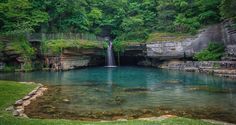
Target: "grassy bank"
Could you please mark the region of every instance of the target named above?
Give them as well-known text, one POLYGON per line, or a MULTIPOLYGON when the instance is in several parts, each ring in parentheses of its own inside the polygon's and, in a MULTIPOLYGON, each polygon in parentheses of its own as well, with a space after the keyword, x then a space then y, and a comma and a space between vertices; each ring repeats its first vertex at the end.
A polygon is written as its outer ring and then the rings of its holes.
POLYGON ((24 84, 15 82, 7 81, 0 81, 0 125, 83 125, 81 124, 90 125, 140 125, 212 125, 209 123, 207 123, 200 120, 195 120, 184 118, 172 118, 161 121, 141 121, 135 120, 131 121, 109 122, 85 122, 81 121, 65 120, 45 120, 37 119, 19 118, 13 117, 10 112, 5 111, 6 108, 12 105, 15 101, 19 99, 28 93, 34 88, 37 86, 33 84, 24 84))

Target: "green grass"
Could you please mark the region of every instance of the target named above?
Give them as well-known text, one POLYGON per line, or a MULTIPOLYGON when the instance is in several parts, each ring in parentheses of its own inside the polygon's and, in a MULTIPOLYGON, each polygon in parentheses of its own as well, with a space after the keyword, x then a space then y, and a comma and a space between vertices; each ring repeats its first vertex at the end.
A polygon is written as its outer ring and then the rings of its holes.
POLYGON ((28 93, 31 91, 33 91, 31 90, 37 86, 32 84, 28 85, 24 84, 20 84, 16 82, 4 81, 0 81, 0 114, 2 114, 6 107, 9 106, 15 102, 13 101, 15 101, 23 97, 28 93))
POLYGON ((63 49, 68 48, 81 48, 85 49, 98 48, 103 48, 103 43, 98 41, 94 41, 82 40, 83 39, 79 40, 70 40, 60 39, 56 39, 58 40, 53 40, 45 41, 43 46, 40 48, 46 53, 51 53, 55 54, 60 53, 63 49))
POLYGON ((37 86, 33 84, 25 84, 9 81, 0 81, 0 125, 212 125, 209 123, 207 123, 200 120, 196 120, 184 118, 172 118, 161 121, 144 121, 134 120, 119 122, 118 121, 112 122, 88 122, 72 120, 63 120, 57 119, 59 120, 53 119, 49 120, 45 119, 39 119, 19 118, 13 117, 9 112, 5 111, 6 108, 11 105, 17 100, 21 98, 28 93, 34 88, 37 86))
POLYGON ((188 34, 176 33, 171 33, 161 32, 158 32, 150 34, 146 42, 148 43, 159 42, 165 42, 169 41, 173 42, 177 42, 185 40, 187 38, 191 38, 192 36, 188 34))

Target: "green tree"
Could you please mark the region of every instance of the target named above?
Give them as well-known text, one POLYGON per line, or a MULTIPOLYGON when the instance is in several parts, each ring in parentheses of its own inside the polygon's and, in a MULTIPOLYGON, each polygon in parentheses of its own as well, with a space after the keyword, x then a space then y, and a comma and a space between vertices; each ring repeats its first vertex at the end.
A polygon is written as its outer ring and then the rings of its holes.
POLYGON ((33 31, 35 27, 46 21, 47 21, 48 17, 47 13, 44 12, 40 10, 33 8, 31 3, 27 0, 7 0, 9 1, 1 2, 0 2, 1 26, 1 32, 9 33, 12 32, 18 32, 33 31))
POLYGON ((198 0, 197 2, 196 0, 196 4, 198 7, 199 12, 198 16, 199 20, 200 21, 204 24, 208 24, 214 22, 212 23, 217 22, 218 22, 220 18, 219 9, 219 7, 218 9, 221 0, 198 0))
POLYGON ((235 9, 236 5, 236 1, 234 0, 222 0, 221 2, 220 11, 221 9, 221 14, 223 18, 232 18, 236 20, 236 13, 235 9))
POLYGON ((174 31, 174 28, 173 23, 175 19, 175 17, 177 14, 175 5, 174 0, 158 0, 158 4, 157 8, 158 14, 158 30, 172 32, 170 31, 174 31))

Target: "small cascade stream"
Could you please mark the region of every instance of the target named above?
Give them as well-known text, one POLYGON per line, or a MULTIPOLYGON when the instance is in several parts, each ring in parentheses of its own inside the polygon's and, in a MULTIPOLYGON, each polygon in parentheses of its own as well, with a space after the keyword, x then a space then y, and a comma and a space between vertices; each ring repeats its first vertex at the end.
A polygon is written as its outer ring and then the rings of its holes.
POLYGON ((112 41, 109 41, 109 44, 107 50, 107 67, 116 67, 115 64, 114 55, 112 47, 112 41))

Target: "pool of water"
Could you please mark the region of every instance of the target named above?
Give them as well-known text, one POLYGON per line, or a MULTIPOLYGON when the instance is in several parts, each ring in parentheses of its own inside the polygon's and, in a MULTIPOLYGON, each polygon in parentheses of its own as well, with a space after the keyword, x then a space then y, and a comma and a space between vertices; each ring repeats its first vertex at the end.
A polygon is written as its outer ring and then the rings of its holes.
POLYGON ((37 82, 45 84, 50 89, 44 95, 33 102, 26 108, 26 112, 29 117, 38 118, 60 118, 86 120, 113 120, 122 118, 131 119, 143 117, 161 116, 159 115, 169 114, 187 117, 196 118, 212 119, 236 123, 236 81, 225 79, 203 74, 195 73, 180 72, 171 70, 164 70, 152 68, 132 67, 122 67, 112 68, 99 67, 95 68, 91 68, 75 70, 63 72, 45 72, 41 71, 28 73, 16 73, 0 74, 0 79, 9 80, 37 82))

